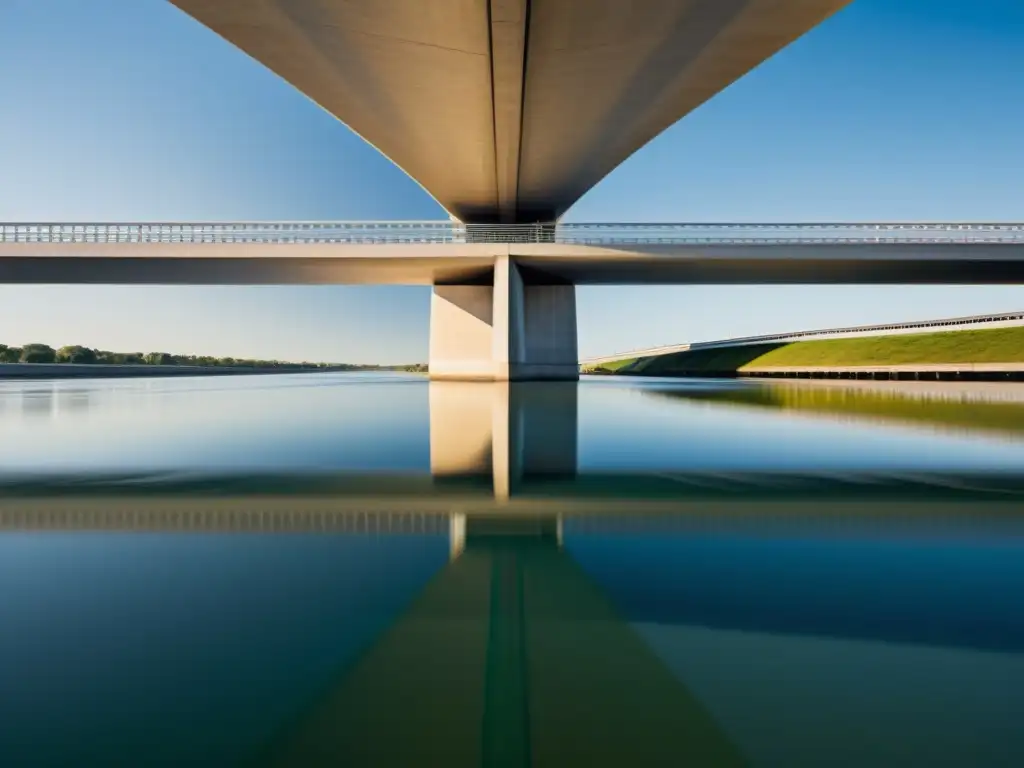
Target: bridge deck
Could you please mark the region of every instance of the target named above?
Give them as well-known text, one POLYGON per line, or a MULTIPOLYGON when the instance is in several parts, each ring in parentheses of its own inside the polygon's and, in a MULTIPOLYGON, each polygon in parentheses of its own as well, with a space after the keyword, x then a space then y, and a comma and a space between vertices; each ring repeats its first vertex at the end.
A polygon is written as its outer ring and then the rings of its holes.
POLYGON ((584 245, 568 243, 394 243, 380 244, 295 242, 291 243, 99 242, 0 242, 0 283, 185 284, 410 284, 474 283, 487 280, 499 255, 513 256, 531 280, 597 285, 654 284, 837 284, 921 284, 1024 283, 1024 242, 854 243, 746 244, 630 244, 584 245))
POLYGON ((245 284, 459 284, 488 282, 497 258, 513 256, 529 281, 586 284, 915 283, 1016 283, 1024 280, 1024 223, 696 223, 512 225, 467 225, 450 221, 371 222, 0 223, 0 283, 245 284))

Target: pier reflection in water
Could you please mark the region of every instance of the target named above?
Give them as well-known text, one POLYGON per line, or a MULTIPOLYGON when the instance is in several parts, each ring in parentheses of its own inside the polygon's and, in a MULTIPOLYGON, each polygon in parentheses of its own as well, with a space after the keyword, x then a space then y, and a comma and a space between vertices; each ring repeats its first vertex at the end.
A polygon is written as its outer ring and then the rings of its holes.
POLYGON ((430 468, 432 476, 440 481, 490 477, 496 498, 508 498, 530 476, 571 478, 577 474, 578 387, 576 383, 477 384, 454 382, 431 382, 429 386, 430 430, 430 468))
MULTIPOLYGON (((1016 467, 1022 453, 1011 432, 977 439, 972 424, 957 424, 955 436, 918 419, 878 422, 879 431, 912 445, 941 444, 921 461, 865 472, 857 454, 858 433, 845 422, 823 421, 824 434, 850 436, 850 468, 795 467, 801 443, 822 439, 812 432, 780 434, 776 453, 789 451, 789 462, 730 463, 705 416, 748 414, 766 434, 790 415, 741 382, 586 383, 578 387, 434 385, 405 381, 366 400, 392 404, 425 445, 422 455, 404 447, 369 470, 340 461, 268 471, 263 461, 212 462, 204 471, 171 453, 152 472, 126 471, 110 460, 86 472, 60 466, 6 475, 0 490, 0 691, 0 763, 14 765, 828 765, 1018 765, 1024 761, 1018 709, 1024 681, 1024 482, 1016 467), (599 417, 615 402, 634 419, 620 444, 648 437, 660 448, 643 463, 601 447, 610 433, 599 417), (430 418, 412 421, 394 393, 400 389, 430 418), (706 397, 714 389, 745 394, 720 402, 706 397), (662 441, 683 425, 679 453, 662 441), (690 448, 703 439, 711 445, 701 463, 690 448)), ((391 417, 347 416, 363 441, 379 426, 375 457, 410 443, 403 434, 389 444, 391 417)), ((85 409, 62 409, 48 425, 104 414, 109 393, 93 391, 85 409)), ((322 390, 292 389, 293 401, 331 402, 322 390)), ((809 423, 830 415, 810 394, 809 423)), ((298 451, 296 434, 283 430, 283 444, 298 451)), ((309 425, 299 405, 291 417, 309 425)))
MULTIPOLYGON (((178 533, 27 531, 0 536, 0 575, 7 586, 0 649, 4 664, 0 756, 11 765, 623 765, 737 765, 1013 765, 1024 756, 1017 703, 1024 680, 1024 523, 1006 503, 903 503, 847 505, 836 518, 813 502, 771 506, 756 501, 710 502, 673 513, 667 505, 611 515, 514 513, 497 504, 445 515, 303 509, 317 501, 292 500, 297 515, 311 522, 347 517, 350 532, 195 534, 182 520, 220 532, 239 522, 232 502, 258 509, 260 499, 209 501, 183 499, 178 533)), ((133 504, 123 499, 107 502, 108 527, 133 504)), ((99 513, 67 521, 100 524, 99 513)))

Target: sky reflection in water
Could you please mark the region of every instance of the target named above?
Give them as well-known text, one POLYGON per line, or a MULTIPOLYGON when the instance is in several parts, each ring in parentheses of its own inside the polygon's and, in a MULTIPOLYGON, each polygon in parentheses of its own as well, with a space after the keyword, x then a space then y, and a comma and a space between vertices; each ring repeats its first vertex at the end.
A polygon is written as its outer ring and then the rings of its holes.
MULTIPOLYGON (((326 374, 301 376, 29 382, 0 381, 0 464, 7 471, 108 471, 174 469, 319 469, 429 473, 431 466, 431 429, 466 432, 491 430, 493 393, 485 385, 434 383, 403 375, 326 374), (447 394, 452 405, 445 411, 430 400, 437 391, 447 394), (483 410, 468 411, 468 400, 486 400, 483 410)), ((1024 395, 1014 402, 990 387, 948 384, 967 393, 974 410, 955 399, 917 396, 933 390, 907 383, 894 390, 855 388, 798 388, 794 385, 728 381, 586 380, 576 396, 545 418, 563 419, 574 408, 579 471, 788 470, 967 470, 1024 469, 1024 395)), ((1003 385, 1006 390, 1024 392, 1020 385, 1003 385)))
MULTIPOLYGON (((0 763, 12 765, 835 765, 1017 765, 1024 760, 1018 705, 1024 674, 1024 518, 1013 493, 955 500, 941 489, 915 500, 850 502, 814 493, 793 501, 629 499, 591 503, 579 497, 517 499, 504 501, 447 489, 375 500, 364 496, 152 499, 0 496, 0 722, 0 763)), ((706 470, 1019 470, 1024 460, 1013 387, 947 399, 897 397, 864 387, 844 397, 734 382, 586 381, 576 393, 483 396, 459 388, 439 397, 423 381, 389 376, 0 383, 0 466, 13 473, 169 469, 309 469, 439 478, 492 471, 513 475, 565 468, 567 450, 581 479, 611 472, 659 475, 706 470), (572 419, 557 411, 576 403, 572 419), (518 456, 499 457, 503 443, 518 456)))

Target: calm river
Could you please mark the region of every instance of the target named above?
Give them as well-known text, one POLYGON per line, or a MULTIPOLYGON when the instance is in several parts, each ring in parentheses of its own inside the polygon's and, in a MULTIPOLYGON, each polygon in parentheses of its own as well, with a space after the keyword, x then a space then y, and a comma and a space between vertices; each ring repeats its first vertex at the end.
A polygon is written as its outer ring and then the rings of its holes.
POLYGON ((0 382, 0 766, 674 766, 1020 766, 1024 757, 1024 384, 819 383, 593 378, 574 385, 441 384, 402 374, 313 374, 241 377, 0 382))

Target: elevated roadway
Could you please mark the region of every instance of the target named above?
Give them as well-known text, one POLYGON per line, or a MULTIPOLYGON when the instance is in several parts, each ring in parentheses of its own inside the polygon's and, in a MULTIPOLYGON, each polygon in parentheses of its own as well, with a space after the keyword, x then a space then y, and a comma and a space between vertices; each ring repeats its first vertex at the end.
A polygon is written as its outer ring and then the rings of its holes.
POLYGON ((0 283, 187 284, 301 284, 380 283, 433 285, 429 367, 434 378, 497 380, 572 380, 578 377, 575 285, 668 284, 907 284, 1024 283, 1024 225, 968 223, 663 224, 588 224, 477 226, 446 222, 227 222, 223 223, 0 224, 0 283))
POLYGON ((919 283, 923 284, 1016 283, 1024 280, 1024 224, 897 223, 691 224, 561 224, 551 230, 532 226, 465 226, 448 222, 220 222, 216 223, 0 224, 0 283, 233 284, 389 284, 464 286, 493 284, 495 266, 503 259, 513 261, 526 285, 919 283))

